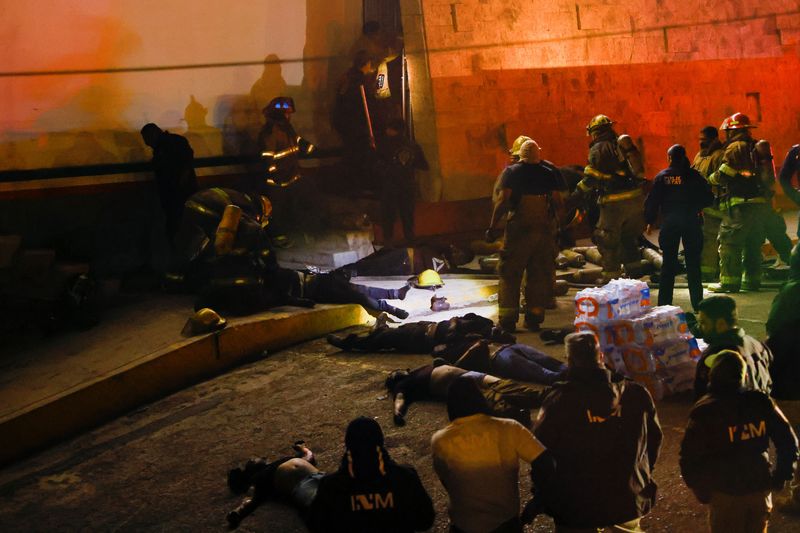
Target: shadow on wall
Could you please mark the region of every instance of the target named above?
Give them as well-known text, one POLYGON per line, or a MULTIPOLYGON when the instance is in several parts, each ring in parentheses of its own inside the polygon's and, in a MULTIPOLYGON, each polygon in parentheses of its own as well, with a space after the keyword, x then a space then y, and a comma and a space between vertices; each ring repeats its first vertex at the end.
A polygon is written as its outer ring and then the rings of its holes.
POLYGON ((251 155, 260 152, 257 144, 258 134, 263 123, 262 109, 273 97, 282 95, 279 91, 287 91, 287 85, 283 77, 280 59, 276 54, 268 54, 265 59, 263 72, 261 76, 253 85, 249 94, 236 94, 219 96, 214 109, 214 122, 222 125, 222 154, 227 155, 251 155))

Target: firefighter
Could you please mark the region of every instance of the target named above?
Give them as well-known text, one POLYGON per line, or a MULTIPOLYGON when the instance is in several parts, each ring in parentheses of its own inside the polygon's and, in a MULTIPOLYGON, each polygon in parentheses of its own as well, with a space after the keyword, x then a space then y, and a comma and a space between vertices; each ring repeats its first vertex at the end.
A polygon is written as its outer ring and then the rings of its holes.
MULTIPOLYGON (((701 273, 703 281, 716 282, 719 278, 719 265, 718 238, 720 225, 722 218, 722 212, 720 208, 720 198, 721 192, 720 187, 711 185, 711 189, 715 199, 712 204, 703 210, 703 248, 701 254, 701 273)), ((700 149, 694 158, 691 166, 707 180, 712 173, 720 166, 724 152, 722 144, 719 139, 718 130, 713 126, 706 126, 701 130, 699 139, 700 149)))
POLYGON ((559 173, 541 162, 539 145, 530 139, 521 145, 520 152, 520 162, 507 167, 502 178, 503 201, 495 205, 486 237, 487 242, 493 242, 497 236, 495 228, 501 216, 508 212, 503 248, 500 253, 498 272, 500 277, 499 300, 499 323, 503 329, 511 332, 515 331, 520 305, 520 287, 524 272, 525 278, 525 325, 531 330, 538 331, 543 320, 552 287, 555 264, 555 245, 556 229, 554 223, 553 209, 561 206, 560 191, 565 187, 559 173))
POLYGON ((759 290, 761 280, 761 247, 766 231, 765 226, 772 213, 768 198, 775 177, 768 141, 754 141, 749 130, 754 127, 747 116, 741 113, 735 113, 724 120, 721 129, 727 133, 722 161, 718 169, 709 176, 710 183, 723 190, 720 205, 724 214, 719 232, 720 283, 709 287, 712 292, 735 293, 741 290, 759 290))
POLYGON ((663 253, 663 261, 658 299, 658 305, 672 305, 674 281, 678 266, 678 249, 682 241, 685 254, 687 274, 691 304, 695 309, 703 297, 700 269, 700 256, 703 244, 702 209, 712 203, 713 197, 709 184, 697 171, 691 168, 683 145, 675 144, 668 151, 669 168, 661 171, 655 178, 653 187, 645 202, 646 233, 650 233, 651 228, 661 212, 662 218, 661 230, 659 234, 659 244, 663 253))
POLYGON ((212 188, 199 191, 190 197, 185 204, 180 228, 176 237, 176 259, 167 278, 168 283, 179 285, 200 293, 196 302, 196 308, 208 307, 217 308, 237 314, 247 314, 264 307, 263 302, 251 300, 260 298, 264 272, 275 270, 277 266, 268 229, 271 206, 269 199, 263 196, 252 197, 235 190, 222 188, 212 188))
POLYGON ((603 279, 608 280, 621 276, 621 265, 630 277, 638 277, 641 273, 641 266, 638 239, 645 227, 643 211, 644 196, 640 186, 641 180, 635 173, 623 152, 618 145, 618 137, 612 126, 614 122, 606 115, 597 115, 589 123, 586 128, 591 140, 589 154, 589 163, 584 170, 584 178, 578 183, 576 194, 588 195, 594 192, 599 194, 598 202, 600 213, 593 239, 602 255, 603 279))
POLYGON ((275 209, 272 219, 277 232, 285 232, 302 209, 299 203, 304 195, 297 191, 295 183, 300 179, 299 159, 312 153, 315 148, 313 144, 297 134, 291 123, 291 116, 295 111, 293 98, 281 96, 272 99, 264 109, 265 123, 260 132, 258 142, 266 168, 266 178, 260 179, 251 192, 269 196, 275 209))

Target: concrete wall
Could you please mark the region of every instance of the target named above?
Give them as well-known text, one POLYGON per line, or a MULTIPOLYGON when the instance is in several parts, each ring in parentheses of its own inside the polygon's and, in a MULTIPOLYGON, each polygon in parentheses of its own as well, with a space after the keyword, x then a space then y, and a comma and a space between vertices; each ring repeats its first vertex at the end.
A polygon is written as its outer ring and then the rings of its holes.
POLYGON ((198 156, 234 154, 247 149, 262 123, 261 108, 273 97, 285 93, 295 98, 299 108, 294 120, 298 131, 323 145, 338 143, 329 126, 328 111, 337 79, 349 65, 348 50, 361 31, 361 3, 350 0, 317 0, 295 1, 270 0, 221 2, 214 0, 81 0, 33 0, 26 2, 5 2, 0 27, 3 45, 0 55, 0 98, 4 104, 0 120, 0 170, 112 162, 141 161, 150 158, 137 133, 143 124, 151 121, 178 133, 186 132, 198 156))
POLYGON ((458 199, 489 195, 494 178, 505 162, 505 151, 518 134, 534 136, 544 148, 544 155, 558 164, 585 164, 588 140, 583 127, 594 114, 605 113, 618 122, 618 131, 630 133, 644 151, 650 177, 665 165, 665 149, 679 141, 695 152, 698 129, 709 124, 718 126, 724 117, 738 110, 747 113, 760 125, 755 134, 772 142, 779 163, 788 148, 800 140, 800 2, 794 0, 561 0, 525 2, 510 0, 425 0, 420 2, 433 103, 427 118, 416 119, 418 136, 424 127, 432 131, 424 135, 436 138, 444 199, 458 199))

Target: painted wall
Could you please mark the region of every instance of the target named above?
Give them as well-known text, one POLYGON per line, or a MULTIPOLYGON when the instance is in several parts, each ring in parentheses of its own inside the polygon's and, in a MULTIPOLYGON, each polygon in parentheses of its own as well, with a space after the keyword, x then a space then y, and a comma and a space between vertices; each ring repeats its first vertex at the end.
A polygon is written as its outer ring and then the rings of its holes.
POLYGON ((197 155, 235 154, 247 148, 261 126, 261 108, 275 95, 288 94, 297 100, 296 129, 322 144, 338 142, 329 129, 328 111, 336 81, 349 64, 347 52, 361 30, 361 3, 350 0, 259 1, 174 0, 167 2, 152 0, 32 0, 24 2, 3 2, 3 16, 0 20, 0 98, 4 104, 0 120, 0 170, 109 162, 142 161, 150 158, 137 133, 143 124, 151 121, 178 133, 187 132, 197 155))
POLYGON ((707 124, 719 126, 724 117, 738 110, 747 113, 760 125, 755 135, 771 140, 779 163, 789 146, 800 141, 800 2, 793 0, 568 0, 521 2, 513 0, 425 0, 421 3, 426 56, 429 64, 435 113, 415 118, 417 129, 427 128, 436 133, 444 199, 458 199, 489 195, 493 180, 506 161, 505 151, 517 135, 526 134, 538 139, 546 157, 561 165, 585 164, 588 142, 584 127, 593 115, 604 112, 618 122, 617 130, 636 138, 646 157, 648 176, 652 176, 666 164, 665 149, 679 141, 695 152, 698 131, 707 124))

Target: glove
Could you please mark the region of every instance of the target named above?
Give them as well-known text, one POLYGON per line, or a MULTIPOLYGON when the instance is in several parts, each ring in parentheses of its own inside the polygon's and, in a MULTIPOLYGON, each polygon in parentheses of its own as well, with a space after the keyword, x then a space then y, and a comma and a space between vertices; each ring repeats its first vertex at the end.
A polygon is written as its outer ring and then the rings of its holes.
POLYGON ((493 243, 497 238, 498 237, 497 230, 493 229, 494 228, 490 228, 486 230, 485 235, 485 241, 488 243, 493 243))

